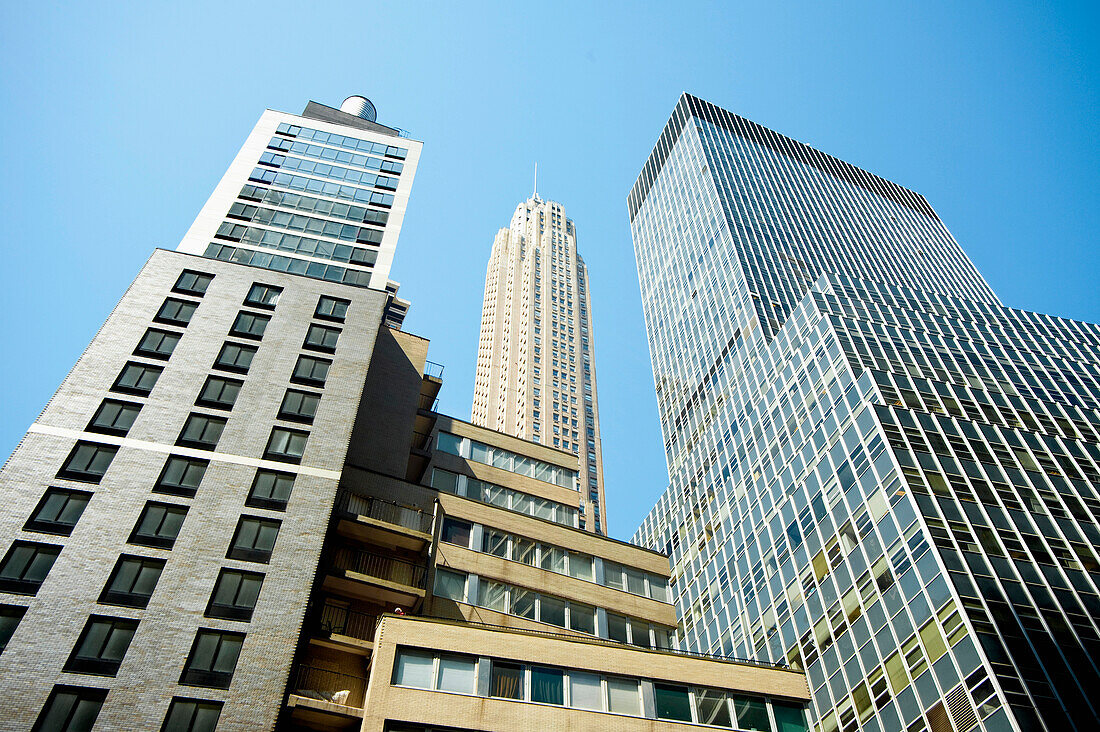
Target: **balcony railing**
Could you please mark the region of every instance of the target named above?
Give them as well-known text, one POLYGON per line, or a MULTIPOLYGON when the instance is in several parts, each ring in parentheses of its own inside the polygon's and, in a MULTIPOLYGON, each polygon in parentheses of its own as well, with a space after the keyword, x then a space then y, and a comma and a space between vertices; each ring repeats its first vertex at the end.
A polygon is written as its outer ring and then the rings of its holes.
POLYGON ((342 512, 374 519, 423 533, 431 533, 432 515, 418 509, 404 506, 372 496, 365 496, 346 490, 339 498, 338 507, 342 512))
POLYGON ((375 628, 379 618, 378 614, 373 614, 354 611, 342 606, 326 602, 320 609, 318 616, 317 627, 319 631, 326 634, 346 636, 367 641, 373 640, 375 628))
MULTIPOLYGON (((643 650, 661 653, 679 655, 709 660, 732 662, 760 667, 788 670, 791 666, 784 662, 770 662, 722 655, 702 653, 670 648, 648 648, 599 637, 571 635, 529 628, 502 626, 474 621, 463 620, 461 625, 549 638, 554 638, 635 650, 643 650)), ((450 618, 425 615, 420 617, 442 620, 449 623, 458 622, 450 618)))
POLYGON ((412 448, 416 450, 422 450, 427 451, 431 449, 431 442, 432 434, 415 431, 413 433, 412 448))
POLYGON ((364 678, 304 665, 298 667, 291 693, 296 695, 344 705, 361 709, 363 705, 367 680, 364 678))
POLYGON ((426 574, 426 566, 363 550, 343 546, 335 552, 332 564, 338 569, 365 575, 387 581, 422 589, 426 574))
POLYGON ((444 366, 440 364, 430 361, 425 361, 424 375, 430 377, 438 379, 442 379, 444 370, 444 366))
POLYGON ((439 398, 437 397, 433 398, 429 395, 425 394, 420 394, 418 398, 418 409, 429 412, 438 412, 439 398))

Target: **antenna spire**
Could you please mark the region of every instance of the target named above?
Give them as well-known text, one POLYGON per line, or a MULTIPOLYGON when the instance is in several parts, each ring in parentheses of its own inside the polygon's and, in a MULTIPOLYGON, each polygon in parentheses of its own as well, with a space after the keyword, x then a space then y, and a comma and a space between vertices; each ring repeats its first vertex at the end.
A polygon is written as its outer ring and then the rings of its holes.
POLYGON ((537 189, 537 185, 538 165, 535 161, 534 168, 534 187, 533 198, 538 199, 537 189))

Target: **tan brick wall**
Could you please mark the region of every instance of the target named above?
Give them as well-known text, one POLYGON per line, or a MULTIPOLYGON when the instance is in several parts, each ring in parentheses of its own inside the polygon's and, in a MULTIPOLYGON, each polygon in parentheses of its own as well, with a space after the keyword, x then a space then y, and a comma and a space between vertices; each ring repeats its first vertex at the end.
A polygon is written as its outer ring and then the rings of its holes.
POLYGON ((535 636, 521 633, 495 632, 462 625, 386 616, 378 629, 363 727, 364 732, 381 732, 385 719, 479 729, 508 730, 610 730, 658 732, 696 728, 690 725, 528 703, 401 688, 390 685, 396 648, 403 645, 521 661, 692 685, 698 685, 803 702, 810 700, 804 675, 796 672, 687 657, 674 654, 535 636))

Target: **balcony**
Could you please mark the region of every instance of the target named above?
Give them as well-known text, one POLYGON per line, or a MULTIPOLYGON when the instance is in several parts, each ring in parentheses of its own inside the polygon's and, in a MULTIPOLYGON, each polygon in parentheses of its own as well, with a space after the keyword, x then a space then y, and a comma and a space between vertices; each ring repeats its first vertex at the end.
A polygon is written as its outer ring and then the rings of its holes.
POLYGON ((289 689, 287 704, 292 710, 291 717, 295 723, 307 729, 326 730, 358 729, 362 723, 362 712, 367 682, 365 678, 300 664, 296 671, 289 689))
POLYGON ((425 595, 424 584, 427 570, 425 564, 412 562, 354 547, 341 547, 334 553, 330 570, 324 581, 325 588, 345 596, 385 605, 393 605, 404 608, 416 609, 425 595))
POLYGON ((335 603, 327 599, 316 613, 310 642, 316 645, 353 653, 360 655, 368 655, 373 649, 373 641, 374 633, 379 617, 377 613, 360 612, 335 603))
POLYGON ((430 361, 426 361, 423 374, 426 377, 437 380, 442 380, 444 371, 444 366, 440 364, 430 361))
POLYGON ((337 529, 341 535, 366 543, 418 552, 424 549, 431 541, 433 515, 426 512, 372 496, 361 495, 351 491, 343 491, 338 498, 336 512, 339 518, 337 529))

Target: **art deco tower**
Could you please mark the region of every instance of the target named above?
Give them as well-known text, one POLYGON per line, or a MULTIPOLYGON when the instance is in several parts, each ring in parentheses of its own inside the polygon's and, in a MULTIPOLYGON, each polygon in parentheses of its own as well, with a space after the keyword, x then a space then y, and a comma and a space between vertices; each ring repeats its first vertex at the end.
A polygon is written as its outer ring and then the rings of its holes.
POLYGON ((473 423, 573 452, 578 455, 582 466, 579 503, 585 529, 606 533, 601 450, 587 268, 577 250, 575 226, 559 203, 543 200, 536 193, 516 208, 509 227, 500 229, 494 240, 486 275, 472 415, 473 423))
POLYGON ((787 661, 807 671, 821 732, 948 730, 1095 730, 1100 644, 1100 327, 1004 307, 922 196, 687 94, 681 98, 627 199, 671 484, 634 539, 671 553, 683 648, 787 661))

